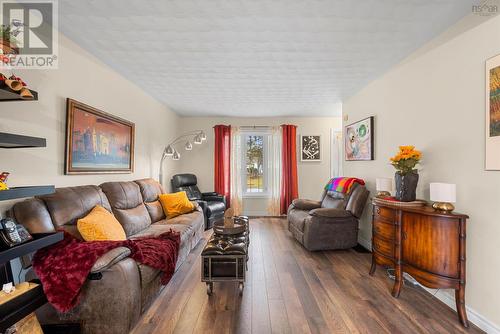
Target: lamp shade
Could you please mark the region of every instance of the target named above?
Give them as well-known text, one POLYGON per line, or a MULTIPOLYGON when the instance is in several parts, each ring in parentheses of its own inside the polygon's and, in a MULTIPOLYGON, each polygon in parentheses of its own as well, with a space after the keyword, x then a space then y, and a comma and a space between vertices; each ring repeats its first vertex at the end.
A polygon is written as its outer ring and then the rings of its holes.
POLYGON ((379 191, 384 191, 391 192, 392 190, 392 179, 390 178, 376 178, 376 190, 379 191))
POLYGON ((456 184, 440 183, 430 183, 430 200, 435 202, 439 202, 456 203, 456 184))

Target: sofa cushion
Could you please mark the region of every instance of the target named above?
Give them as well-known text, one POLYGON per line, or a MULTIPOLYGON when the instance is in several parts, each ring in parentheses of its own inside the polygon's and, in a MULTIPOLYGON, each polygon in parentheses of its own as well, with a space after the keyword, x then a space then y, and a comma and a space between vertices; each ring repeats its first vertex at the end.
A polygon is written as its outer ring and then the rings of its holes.
POLYGON ((109 200, 113 212, 115 216, 122 225, 127 236, 133 235, 145 229, 151 225, 151 218, 143 201, 138 183, 132 182, 109 182, 101 184, 101 188, 109 200))
POLYGON ((204 217, 200 207, 198 209, 192 212, 169 219, 163 220, 158 222, 158 224, 185 224, 193 226, 195 229, 204 227, 204 217))
POLYGON ((179 192, 166 194, 162 194, 158 197, 165 213, 169 219, 176 217, 180 215, 192 212, 195 208, 195 205, 189 200, 185 191, 179 192))
POLYGON ((118 240, 125 240, 126 238, 125 231, 113 214, 101 206, 97 205, 89 214, 77 221, 77 226, 78 230, 85 241, 95 241, 118 240))
POLYGON ((133 181, 139 185, 140 191, 145 205, 150 215, 152 223, 159 221, 165 218, 164 212, 158 197, 165 192, 163 188, 160 183, 153 179, 150 178, 133 181))
POLYGON ((81 238, 81 234, 77 231, 76 224, 77 220, 85 216, 98 204, 111 212, 111 206, 106 196, 98 186, 90 185, 84 186, 57 188, 53 194, 45 195, 39 197, 45 204, 49 212, 55 228, 62 228, 76 237, 81 238))
MULTIPOLYGON (((176 266, 176 269, 182 264, 189 253, 191 249, 191 240, 194 235, 194 229, 190 226, 186 224, 160 224, 156 223, 151 225, 147 228, 136 234, 131 237, 131 239, 145 237, 156 237, 171 230, 176 231, 180 233, 180 241, 178 258, 176 266)), ((141 286, 145 286, 159 275, 160 271, 146 265, 138 264, 138 266, 141 278, 141 286)))

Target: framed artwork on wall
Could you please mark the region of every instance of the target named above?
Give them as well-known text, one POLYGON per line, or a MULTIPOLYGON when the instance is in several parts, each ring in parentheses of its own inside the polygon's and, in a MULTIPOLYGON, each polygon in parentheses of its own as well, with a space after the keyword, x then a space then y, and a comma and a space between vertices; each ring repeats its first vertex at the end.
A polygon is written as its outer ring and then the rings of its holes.
POLYGON ((300 147, 301 161, 306 162, 317 162, 321 161, 321 135, 301 135, 300 142, 300 147))
POLYGON ((485 170, 500 170, 500 55, 495 56, 486 61, 486 94, 485 99, 486 111, 485 148, 485 170))
POLYGON ((372 116, 346 126, 344 133, 344 143, 345 161, 365 161, 374 160, 374 117, 372 116))
POLYGON ((113 173, 132 173, 134 168, 134 150, 135 124, 72 99, 67 98, 66 138, 65 165, 65 174, 90 174, 113 173))

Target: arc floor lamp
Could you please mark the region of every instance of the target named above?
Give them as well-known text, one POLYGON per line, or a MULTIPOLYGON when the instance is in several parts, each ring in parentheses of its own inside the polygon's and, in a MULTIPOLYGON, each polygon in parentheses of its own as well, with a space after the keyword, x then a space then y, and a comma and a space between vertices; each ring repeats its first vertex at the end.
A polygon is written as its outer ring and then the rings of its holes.
POLYGON ((181 155, 175 146, 180 143, 186 141, 183 148, 187 151, 191 151, 193 148, 193 144, 198 145, 202 144, 207 139, 206 135, 203 130, 195 130, 193 131, 187 132, 177 137, 171 142, 166 146, 162 154, 159 169, 159 182, 162 183, 163 179, 163 172, 162 167, 164 160, 168 157, 172 157, 172 160, 180 160, 181 155))

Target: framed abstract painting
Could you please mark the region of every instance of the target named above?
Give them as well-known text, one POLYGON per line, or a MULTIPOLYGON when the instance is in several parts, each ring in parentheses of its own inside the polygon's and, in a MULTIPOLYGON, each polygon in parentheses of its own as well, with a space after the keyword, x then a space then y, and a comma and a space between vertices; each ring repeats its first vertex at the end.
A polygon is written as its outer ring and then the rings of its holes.
POLYGON ((495 56, 486 61, 486 94, 485 99, 486 111, 485 121, 486 119, 485 138, 485 170, 500 170, 500 55, 495 56))
POLYGON ((301 147, 300 145, 301 161, 304 162, 317 162, 321 161, 321 135, 301 135, 300 141, 301 147))
POLYGON ((90 174, 113 173, 132 173, 134 168, 134 146, 135 124, 72 99, 67 98, 67 118, 66 129, 65 174, 90 174))
POLYGON ((374 160, 374 117, 372 116, 346 126, 344 133, 344 143, 345 161, 363 161, 374 160))

